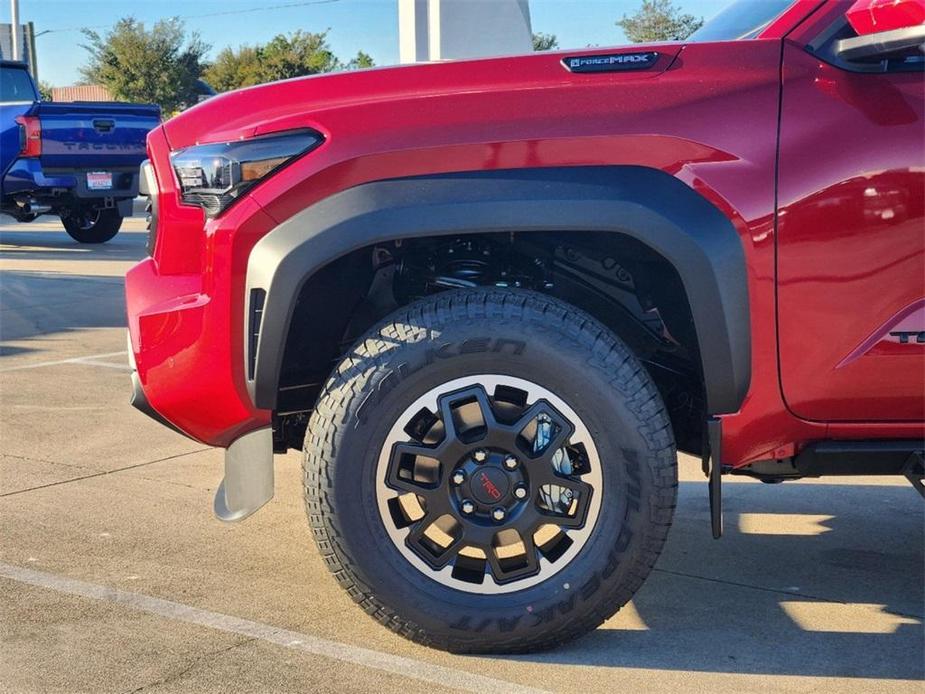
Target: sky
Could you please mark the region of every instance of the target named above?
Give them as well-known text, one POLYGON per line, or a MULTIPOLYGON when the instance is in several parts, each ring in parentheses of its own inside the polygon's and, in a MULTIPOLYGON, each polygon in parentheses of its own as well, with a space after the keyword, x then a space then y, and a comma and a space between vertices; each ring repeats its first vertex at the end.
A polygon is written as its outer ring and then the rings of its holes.
MULTIPOLYGON (((378 66, 398 63, 397 0, 221 0, 24 0, 20 0, 20 15, 23 22, 33 21, 35 27, 39 79, 54 86, 65 86, 80 80, 79 67, 85 63, 87 54, 81 46, 86 40, 79 30, 86 26, 102 33, 120 17, 131 16, 147 24, 174 16, 183 17, 188 30, 197 31, 205 42, 211 45, 210 57, 226 46, 263 43, 280 33, 329 30, 329 43, 337 56, 347 61, 361 49, 371 55, 378 66)), ((577 48, 589 45, 616 45, 626 42, 622 31, 613 23, 624 14, 630 14, 641 4, 639 0, 529 0, 534 32, 556 33, 561 48, 577 48)), ((688 13, 709 18, 727 4, 729 0, 675 0, 675 4, 688 13)), ((10 0, 0 0, 0 22, 10 22, 10 0)))

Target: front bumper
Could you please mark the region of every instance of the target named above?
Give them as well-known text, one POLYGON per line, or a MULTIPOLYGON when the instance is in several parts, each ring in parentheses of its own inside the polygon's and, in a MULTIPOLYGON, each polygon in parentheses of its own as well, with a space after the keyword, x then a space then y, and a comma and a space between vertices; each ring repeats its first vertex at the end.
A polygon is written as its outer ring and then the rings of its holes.
POLYGON ((259 205, 246 197, 217 218, 205 220, 201 209, 181 203, 162 127, 148 134, 149 165, 145 166, 147 192, 156 194, 154 230, 148 256, 128 271, 125 282, 134 406, 163 424, 205 444, 225 448, 225 477, 216 494, 215 514, 223 520, 241 520, 255 511, 273 497, 273 456, 271 411, 256 408, 247 392, 244 351, 244 274, 252 246, 276 224, 259 205))
POLYGON ((149 406, 168 422, 191 437, 209 445, 227 447, 240 436, 271 424, 271 412, 256 408, 247 392, 244 359, 244 274, 251 247, 276 224, 255 201, 245 197, 220 217, 206 220, 200 208, 182 204, 169 158, 169 147, 161 128, 153 130, 148 137, 150 164, 145 166, 147 192, 156 192, 155 242, 149 249, 151 255, 130 269, 125 277, 126 304, 131 345, 141 389, 149 406))
MULTIPOLYGON (((274 497, 274 477, 272 427, 265 427, 243 435, 235 440, 225 451, 224 476, 216 491, 213 507, 215 517, 225 522, 236 522, 249 517, 274 497)), ((132 345, 131 335, 127 334, 132 387, 131 405, 161 424, 181 434, 186 434, 159 414, 148 401, 138 375, 132 345)))
POLYGON ((186 435, 182 431, 159 414, 149 403, 145 395, 138 375, 133 366, 131 374, 132 390, 130 400, 130 404, 138 410, 164 426, 171 429, 175 432, 186 435))
POLYGON ((234 314, 243 311, 243 305, 236 311, 228 291, 203 291, 203 278, 198 275, 161 275, 153 258, 149 258, 130 269, 126 276, 126 299, 133 368, 133 404, 167 425, 209 445, 227 447, 242 435, 270 424, 270 411, 257 409, 250 401, 245 384, 240 321, 232 321, 234 314))
MULTIPOLYGON (((213 509, 216 517, 224 522, 236 522, 249 517, 274 497, 274 478, 272 428, 266 427, 239 437, 225 451, 225 474, 215 494, 213 509)), ((135 408, 167 427, 179 433, 184 433, 159 414, 148 402, 136 370, 129 336, 129 359, 131 368, 132 394, 130 403, 135 408)))

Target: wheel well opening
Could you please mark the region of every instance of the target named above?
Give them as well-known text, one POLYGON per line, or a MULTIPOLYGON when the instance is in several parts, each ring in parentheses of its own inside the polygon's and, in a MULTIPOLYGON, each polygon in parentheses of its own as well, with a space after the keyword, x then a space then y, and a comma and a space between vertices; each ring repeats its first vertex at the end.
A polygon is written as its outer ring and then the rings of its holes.
POLYGON ((703 424, 706 414, 702 368, 690 303, 677 270, 662 256, 634 238, 617 233, 567 232, 497 233, 403 239, 363 247, 328 264, 305 281, 294 306, 282 362, 275 420, 275 437, 278 448, 300 447, 309 415, 325 381, 354 341, 389 313, 424 296, 446 290, 484 286, 523 288, 549 294, 585 311, 620 336, 641 361, 656 384, 667 407, 679 449, 699 455, 702 449, 703 424))

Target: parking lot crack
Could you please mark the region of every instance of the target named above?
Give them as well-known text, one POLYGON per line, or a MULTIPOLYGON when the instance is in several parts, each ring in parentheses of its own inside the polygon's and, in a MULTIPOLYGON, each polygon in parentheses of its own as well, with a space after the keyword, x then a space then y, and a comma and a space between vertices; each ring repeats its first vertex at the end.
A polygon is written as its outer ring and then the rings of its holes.
POLYGON ((92 469, 85 466, 51 460, 43 458, 38 458, 27 456, 5 453, 1 454, 7 458, 29 462, 40 463, 76 468, 77 469, 92 469))
POLYGON ((160 484, 165 484, 177 487, 196 490, 197 489, 202 489, 196 485, 172 480, 160 479, 148 477, 141 475, 136 478, 149 482, 152 482, 160 484))
MULTIPOLYGON (((36 486, 24 489, 0 494, 0 498, 18 495, 30 492, 80 481, 119 473, 140 468, 162 462, 168 461, 203 452, 210 450, 210 447, 204 447, 192 451, 127 466, 120 468, 84 475, 77 477, 36 486)), ((19 457, 27 461, 28 458, 19 457)), ((53 462, 51 461, 40 461, 43 462, 53 462)))
MULTIPOLYGON (((806 600, 846 605, 852 603, 836 599, 791 590, 772 588, 728 580, 669 570, 656 567, 652 571, 669 575, 742 588, 750 589, 775 594, 796 597, 806 600)), ((918 620, 923 619, 923 615, 890 610, 890 614, 900 617, 906 617, 918 620)))
POLYGON ((137 694, 148 690, 152 688, 178 681, 205 661, 214 659, 249 643, 256 641, 255 637, 246 637, 239 640, 234 643, 219 649, 202 654, 196 657, 182 668, 162 678, 128 691, 126 694, 137 694))

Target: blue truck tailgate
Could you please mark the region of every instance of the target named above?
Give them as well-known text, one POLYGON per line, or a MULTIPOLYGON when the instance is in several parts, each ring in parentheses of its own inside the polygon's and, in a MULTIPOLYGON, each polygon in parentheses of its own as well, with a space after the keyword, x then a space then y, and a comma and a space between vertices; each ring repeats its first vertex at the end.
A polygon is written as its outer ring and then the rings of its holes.
POLYGON ((132 104, 89 102, 57 103, 44 102, 35 105, 31 114, 40 117, 42 132, 42 151, 40 160, 44 169, 61 169, 136 166, 145 158, 145 139, 148 132, 160 123, 158 106, 132 104))

